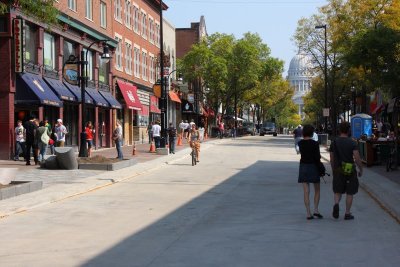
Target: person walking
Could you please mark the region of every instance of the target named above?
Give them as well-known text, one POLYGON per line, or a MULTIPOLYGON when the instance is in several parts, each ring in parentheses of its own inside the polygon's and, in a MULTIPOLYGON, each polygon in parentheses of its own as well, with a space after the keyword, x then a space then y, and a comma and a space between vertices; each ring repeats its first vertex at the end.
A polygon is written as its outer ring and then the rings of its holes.
POLYGON ((150 145, 153 140, 152 126, 154 125, 154 122, 152 122, 147 126, 147 130, 146 132, 148 135, 149 139, 149 143, 150 145))
POLYGON ((86 140, 88 151, 88 157, 91 157, 92 153, 93 141, 93 136, 95 132, 94 128, 93 130, 93 125, 91 121, 88 121, 86 124, 85 130, 86 136, 86 140))
POLYGON ((190 131, 189 130, 189 134, 188 138, 190 146, 193 150, 194 147, 195 151, 197 160, 197 162, 199 162, 200 148, 199 136, 199 132, 197 128, 196 130, 196 126, 194 123, 190 126, 192 127, 190 131))
POLYGON ((123 159, 122 146, 123 135, 121 123, 118 119, 116 122, 116 127, 113 132, 113 139, 116 145, 117 154, 117 158, 121 160, 123 159))
POLYGON ((347 122, 343 122, 339 124, 339 136, 330 144, 330 161, 333 172, 333 181, 332 181, 334 196, 334 203, 332 215, 335 219, 339 219, 339 204, 343 193, 346 194, 346 206, 344 218, 346 220, 350 220, 354 219, 351 210, 354 195, 358 192, 359 183, 358 178, 362 176, 363 172, 363 168, 357 144, 349 136, 351 125, 347 122), (356 167, 358 167, 358 173, 356 167))
POLYGON ((304 203, 306 208, 307 216, 307 220, 314 219, 314 216, 319 219, 323 218, 318 209, 320 198, 320 178, 317 163, 319 163, 321 158, 319 144, 315 141, 312 138, 314 131, 313 126, 309 125, 305 125, 303 129, 303 135, 304 139, 300 140, 298 144, 301 156, 299 170, 298 183, 302 183, 304 194, 304 203), (314 187, 314 210, 311 214, 310 202, 310 183, 312 183, 314 187))
POLYGON ((16 127, 14 132, 15 134, 15 139, 16 143, 15 144, 15 148, 14 161, 18 161, 19 160, 19 156, 22 152, 23 155, 25 155, 25 129, 22 124, 22 122, 23 121, 19 120, 17 122, 17 127, 16 127))
POLYGON ((302 138, 303 134, 302 130, 302 126, 301 125, 297 125, 299 126, 294 130, 293 134, 295 145, 295 149, 297 154, 299 154, 300 153, 298 144, 299 142, 302 138))
POLYGON ((181 138, 185 137, 184 136, 184 131, 186 128, 185 122, 182 120, 180 124, 179 122, 179 126, 181 138))
POLYGON ((38 145, 39 152, 38 161, 40 162, 44 162, 44 157, 47 151, 48 145, 50 138, 50 134, 48 130, 48 127, 46 126, 44 121, 39 122, 39 126, 36 133, 35 138, 38 145))
POLYGON ((202 119, 200 120, 198 128, 200 136, 199 139, 201 143, 204 139, 205 126, 205 122, 204 118, 200 118, 202 119))
POLYGON ((26 122, 24 128, 25 128, 26 138, 26 144, 25 157, 26 165, 31 165, 30 162, 31 154, 31 150, 33 150, 34 161, 36 166, 38 163, 38 156, 36 152, 37 150, 37 144, 35 144, 35 136, 37 128, 38 128, 36 124, 35 119, 34 117, 30 117, 30 120, 26 122))
POLYGON ((219 134, 221 140, 222 139, 224 135, 224 124, 222 120, 221 120, 218 126, 219 130, 219 134))
POLYGON ((65 143, 65 139, 66 135, 68 132, 66 128, 63 124, 63 123, 62 119, 57 119, 57 123, 55 129, 55 133, 57 138, 56 145, 58 147, 64 147, 65 143))
POLYGON ((161 131, 161 126, 160 126, 158 121, 157 120, 153 126, 152 125, 153 138, 155 142, 155 147, 158 148, 160 147, 161 131))
POLYGON ((169 153, 175 154, 175 142, 177 134, 177 129, 174 127, 172 121, 171 123, 170 121, 169 126, 167 129, 169 143, 169 147, 170 151, 169 153))

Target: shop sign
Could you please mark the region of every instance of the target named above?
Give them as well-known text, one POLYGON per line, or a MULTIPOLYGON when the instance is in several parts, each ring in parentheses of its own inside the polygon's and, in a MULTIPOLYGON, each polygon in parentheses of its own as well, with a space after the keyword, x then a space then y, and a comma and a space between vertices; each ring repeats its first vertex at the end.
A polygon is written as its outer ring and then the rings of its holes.
POLYGON ((194 102, 194 94, 187 94, 187 99, 189 103, 193 104, 194 102))
POLYGON ((14 42, 15 71, 17 73, 22 73, 23 71, 23 22, 22 18, 14 18, 13 21, 14 42))
POLYGON ((64 65, 63 72, 63 77, 67 83, 74 85, 79 85, 78 74, 78 64, 74 63, 67 63, 64 65))

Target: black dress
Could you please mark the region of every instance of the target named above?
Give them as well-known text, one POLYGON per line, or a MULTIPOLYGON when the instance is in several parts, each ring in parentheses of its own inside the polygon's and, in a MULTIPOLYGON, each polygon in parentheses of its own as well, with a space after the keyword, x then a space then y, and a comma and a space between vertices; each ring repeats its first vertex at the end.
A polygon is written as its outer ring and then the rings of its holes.
POLYGON ((301 155, 299 170, 298 183, 320 183, 320 178, 318 169, 317 164, 320 160, 321 156, 320 155, 319 143, 311 139, 305 140, 303 139, 298 143, 301 155))

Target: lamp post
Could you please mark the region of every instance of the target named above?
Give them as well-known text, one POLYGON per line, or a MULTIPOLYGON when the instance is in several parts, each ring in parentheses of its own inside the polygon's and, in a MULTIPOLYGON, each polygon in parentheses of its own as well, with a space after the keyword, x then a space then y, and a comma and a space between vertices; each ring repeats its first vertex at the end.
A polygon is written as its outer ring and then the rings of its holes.
POLYGON ((168 96, 166 90, 164 72, 164 60, 163 39, 163 2, 164 1, 160 0, 160 8, 159 12, 160 18, 160 64, 161 80, 160 78, 161 86, 161 120, 161 138, 164 139, 160 144, 161 148, 165 148, 166 141, 167 137, 167 104, 168 96))
MULTIPOLYGON (((319 25, 315 26, 315 29, 324 29, 324 80, 325 106, 325 111, 328 107, 328 92, 327 69, 327 25, 325 24, 323 25, 319 25)), ((327 130, 327 120, 328 116, 326 116, 328 114, 323 114, 325 115, 325 124, 324 129, 325 127, 325 133, 327 130)))
POLYGON ((81 120, 82 124, 81 123, 82 131, 80 137, 80 142, 79 157, 87 157, 88 153, 86 145, 85 118, 84 120, 85 114, 86 105, 85 100, 85 95, 88 78, 87 75, 87 67, 88 63, 87 58, 89 50, 95 43, 103 42, 103 53, 101 58, 108 61, 111 57, 109 53, 109 48, 107 44, 107 40, 99 40, 91 43, 85 52, 84 50, 81 51, 80 60, 75 63, 80 65, 80 74, 79 78, 81 91, 81 110, 82 116, 81 120))

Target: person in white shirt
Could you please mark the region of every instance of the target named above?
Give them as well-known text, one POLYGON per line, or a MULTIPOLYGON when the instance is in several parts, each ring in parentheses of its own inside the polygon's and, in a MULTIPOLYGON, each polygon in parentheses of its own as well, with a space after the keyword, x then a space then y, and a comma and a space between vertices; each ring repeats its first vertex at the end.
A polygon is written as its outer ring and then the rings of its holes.
POLYGON ((22 125, 22 121, 20 120, 17 121, 17 126, 15 129, 15 136, 16 140, 15 149, 14 160, 17 161, 19 160, 19 156, 22 152, 23 155, 25 155, 25 130, 23 126, 22 125))
POLYGON ((66 128, 63 124, 63 122, 61 119, 57 119, 57 123, 55 127, 55 134, 57 139, 56 144, 57 147, 64 147, 65 143, 65 137, 67 133, 68 133, 66 128))
POLYGON ((157 120, 153 126, 152 125, 153 138, 155 143, 155 147, 158 148, 160 147, 161 131, 161 126, 160 126, 158 121, 157 120))
POLYGON ((180 124, 179 123, 179 127, 181 136, 182 138, 184 134, 184 131, 186 128, 185 122, 182 120, 180 124))

